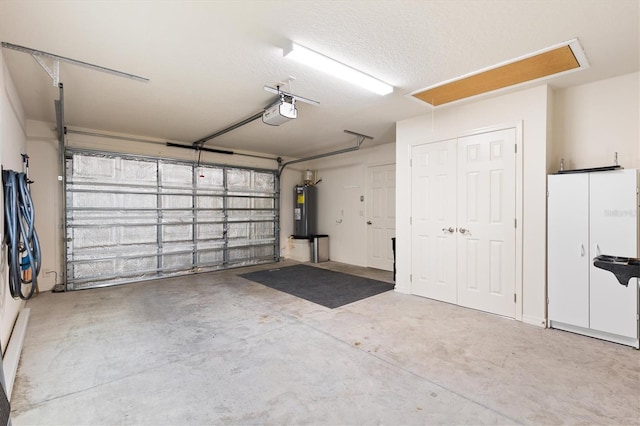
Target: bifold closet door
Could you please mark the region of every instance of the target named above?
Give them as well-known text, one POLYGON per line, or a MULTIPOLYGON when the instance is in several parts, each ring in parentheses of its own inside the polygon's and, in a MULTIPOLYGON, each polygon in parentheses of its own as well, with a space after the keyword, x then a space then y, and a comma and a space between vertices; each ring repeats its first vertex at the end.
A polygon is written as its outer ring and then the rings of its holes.
POLYGON ((455 222, 456 212, 456 139, 413 147, 412 154, 412 293, 422 296, 451 303, 457 303, 456 267, 456 226, 455 222))
POLYGON ((515 169, 515 128, 416 146, 412 151, 412 293, 423 296, 510 317, 515 317, 515 198, 516 194, 515 169))
POLYGON ((515 317, 515 233, 516 203, 515 154, 516 132, 515 128, 458 138, 457 221, 458 230, 457 235, 458 269, 457 281, 459 305, 510 317, 515 317))

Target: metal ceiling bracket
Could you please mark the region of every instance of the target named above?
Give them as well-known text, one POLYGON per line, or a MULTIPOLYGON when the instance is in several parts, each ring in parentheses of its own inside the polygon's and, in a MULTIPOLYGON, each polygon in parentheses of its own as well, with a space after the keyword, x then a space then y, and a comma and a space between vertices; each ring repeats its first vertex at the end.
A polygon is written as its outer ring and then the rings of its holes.
POLYGON ((280 96, 284 95, 285 96, 296 100, 302 102, 313 105, 319 105, 320 102, 311 99, 296 95, 292 93, 286 92, 280 89, 279 86, 275 88, 265 85, 264 88, 265 91, 270 92, 276 94, 280 96))
POLYGON ((43 57, 32 53, 31 55, 36 61, 45 71, 52 78, 54 87, 58 87, 59 81, 59 60, 54 58, 53 61, 53 69, 49 68, 43 57))
MULTIPOLYGON (((97 71, 108 73, 114 75, 131 79, 142 82, 148 82, 149 79, 132 74, 94 64, 58 55, 51 53, 30 48, 5 42, 1 42, 1 47, 14 50, 32 55, 36 60, 55 81, 56 79, 52 76, 52 72, 48 68, 41 60, 41 58, 50 58, 54 61, 54 74, 58 73, 55 70, 59 65, 59 62, 63 62, 91 69, 97 71)), ((54 80, 54 86, 58 85, 54 80)))
POLYGON ((374 139, 373 137, 347 130, 344 130, 344 132, 357 136, 356 145, 352 147, 330 152, 307 157, 295 160, 288 161, 280 166, 278 172, 278 177, 280 177, 285 168, 289 165, 308 161, 321 158, 337 155, 345 153, 359 150, 361 146, 365 139, 374 139))
POLYGON ((374 139, 373 137, 362 134, 348 130, 344 130, 345 133, 351 134, 356 136, 357 138, 357 146, 360 147, 360 146, 364 141, 366 139, 374 139))

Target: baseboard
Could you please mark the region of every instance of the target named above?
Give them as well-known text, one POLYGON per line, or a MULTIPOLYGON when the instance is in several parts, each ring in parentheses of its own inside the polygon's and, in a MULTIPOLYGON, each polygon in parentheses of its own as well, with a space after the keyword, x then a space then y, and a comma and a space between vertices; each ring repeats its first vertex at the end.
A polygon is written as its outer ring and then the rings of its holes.
POLYGON ((411 294, 411 287, 409 286, 403 286, 397 282, 396 283, 394 289, 394 291, 399 293, 406 294, 411 294))
POLYGON ((640 339, 633 337, 622 336, 600 331, 563 323, 551 320, 550 323, 550 328, 558 329, 599 339, 630 346, 636 349, 640 349, 640 339))
POLYGON ((544 328, 546 328, 547 324, 545 318, 523 315, 522 320, 522 322, 527 324, 544 328))
POLYGON ((23 308, 18 317, 12 332, 3 360, 3 365, 7 395, 8 399, 11 400, 12 389, 17 371, 25 336, 30 314, 30 308, 23 308))

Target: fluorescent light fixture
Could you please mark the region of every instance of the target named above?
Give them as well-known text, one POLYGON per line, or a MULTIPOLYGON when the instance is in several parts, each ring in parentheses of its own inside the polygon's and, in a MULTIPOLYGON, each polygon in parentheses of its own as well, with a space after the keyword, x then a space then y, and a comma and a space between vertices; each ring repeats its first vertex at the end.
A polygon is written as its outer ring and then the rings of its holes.
POLYGON ((306 65, 324 72, 361 87, 371 91, 380 95, 385 95, 393 92, 393 86, 385 83, 360 71, 300 45, 292 42, 288 49, 284 49, 284 56, 306 65))

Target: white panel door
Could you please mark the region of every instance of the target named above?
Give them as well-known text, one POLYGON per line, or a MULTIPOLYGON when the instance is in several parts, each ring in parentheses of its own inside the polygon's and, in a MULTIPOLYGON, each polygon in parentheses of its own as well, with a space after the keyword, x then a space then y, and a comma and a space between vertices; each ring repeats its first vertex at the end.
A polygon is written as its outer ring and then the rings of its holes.
POLYGON ((548 316, 550 321, 589 328, 589 265, 591 261, 589 253, 589 174, 566 174, 564 175, 549 175, 548 180, 548 286, 548 316))
POLYGON ((412 293, 423 296, 451 303, 457 303, 455 221, 456 213, 456 140, 450 140, 413 147, 412 155, 412 293))
POLYGON ((393 271, 393 260, 392 239, 395 235, 395 164, 367 167, 367 222, 368 226, 367 235, 367 266, 388 271, 393 271))
POLYGON ((515 317, 515 222, 516 207, 515 152, 516 132, 514 128, 499 131, 469 136, 458 139, 458 201, 457 205, 458 301, 460 305, 510 317, 515 317))
MULTIPOLYGON (((620 170, 616 171, 589 174, 590 184, 590 259, 601 254, 626 257, 638 257, 637 244, 638 240, 637 197, 637 170, 620 170)), ((620 285, 612 273, 595 267, 590 261, 590 328, 597 330, 633 338, 638 338, 638 322, 636 318, 638 311, 637 281, 633 278, 627 287, 620 285)))

